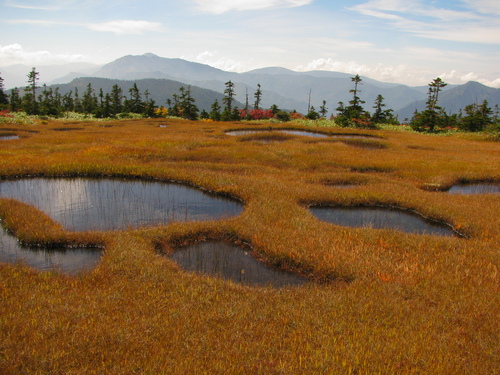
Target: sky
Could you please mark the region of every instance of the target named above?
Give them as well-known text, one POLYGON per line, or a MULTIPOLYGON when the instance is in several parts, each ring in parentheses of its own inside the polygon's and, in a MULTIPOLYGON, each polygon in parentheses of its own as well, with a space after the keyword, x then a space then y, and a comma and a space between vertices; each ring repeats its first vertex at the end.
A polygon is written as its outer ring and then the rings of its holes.
POLYGON ((36 66, 76 62, 107 63, 126 55, 139 55, 150 53, 169 58, 180 58, 209 65, 228 71, 243 72, 258 68, 279 66, 298 71, 326 70, 357 74, 382 81, 400 83, 413 86, 426 85, 438 76, 451 85, 477 81, 489 86, 500 88, 500 0, 494 0, 207 0, 0 0, 0 77, 2 67, 18 64, 36 66))

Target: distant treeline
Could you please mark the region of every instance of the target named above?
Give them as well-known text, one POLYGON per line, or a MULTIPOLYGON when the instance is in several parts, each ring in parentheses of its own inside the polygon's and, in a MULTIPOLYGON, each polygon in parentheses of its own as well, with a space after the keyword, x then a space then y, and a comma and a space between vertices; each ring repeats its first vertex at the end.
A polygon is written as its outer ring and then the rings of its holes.
MULTIPOLYGON (((235 95, 234 84, 230 81, 225 83, 224 95, 220 102, 216 98, 209 111, 199 110, 191 93, 191 88, 182 86, 162 105, 157 104, 148 90, 141 92, 135 82, 125 94, 118 84, 113 85, 110 92, 104 92, 102 88, 97 91, 89 82, 82 93, 75 87, 62 95, 59 91, 59 87, 38 86, 39 74, 34 67, 27 76, 28 85, 21 91, 17 88, 11 89, 9 96, 4 92, 3 80, 0 76, 0 110, 14 112, 23 111, 30 115, 36 115, 60 117, 69 112, 74 112, 97 118, 109 118, 126 117, 130 114, 137 114, 146 117, 157 117, 174 116, 191 120, 206 119, 217 121, 237 121, 243 119, 254 120, 275 118, 281 121, 288 121, 292 119, 303 118, 314 120, 327 117, 328 109, 324 100, 317 111, 309 102, 307 115, 302 115, 294 110, 290 111, 281 110, 275 104, 268 109, 261 109, 262 91, 259 83, 253 97, 251 104, 247 93, 244 108, 240 109, 235 105, 235 95)), ((499 117, 500 111, 497 104, 492 110, 485 99, 482 104, 469 104, 458 114, 448 115, 445 110, 438 105, 439 94, 446 85, 439 77, 429 83, 428 98, 425 111, 415 112, 409 124, 416 131, 434 132, 452 128, 467 131, 499 130, 499 117)), ((360 97, 362 81, 359 75, 350 78, 354 86, 349 92, 353 95, 347 106, 342 102, 338 103, 336 116, 331 116, 337 125, 345 127, 374 128, 381 124, 400 124, 392 109, 387 109, 382 95, 378 95, 372 107, 373 115, 363 107, 364 102, 360 97)))

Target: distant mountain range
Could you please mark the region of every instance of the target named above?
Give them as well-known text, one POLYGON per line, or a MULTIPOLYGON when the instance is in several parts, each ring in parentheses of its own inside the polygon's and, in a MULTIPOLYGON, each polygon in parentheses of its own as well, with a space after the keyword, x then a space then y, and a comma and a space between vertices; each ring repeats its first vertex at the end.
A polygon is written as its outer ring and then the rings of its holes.
MULTIPOLYGON (((101 88, 105 94, 111 92, 113 86, 117 84, 122 90, 123 95, 129 97, 129 90, 135 82, 144 99, 144 93, 147 89, 149 93, 149 98, 155 100, 156 105, 161 105, 166 106, 167 99, 172 99, 172 94, 179 94, 179 88, 183 86, 188 87, 182 82, 165 79, 146 79, 124 80, 103 78, 91 77, 83 77, 72 80, 71 83, 50 85, 53 87, 59 87, 59 92, 63 95, 70 91, 75 92, 76 87, 81 98, 89 83, 94 90, 97 96, 101 88)), ((190 90, 192 97, 196 100, 196 105, 200 111, 204 109, 208 112, 216 99, 222 107, 222 99, 225 97, 223 93, 201 88, 196 86, 190 86, 190 90)), ((245 105, 237 101, 233 104, 242 109, 245 105)))
MULTIPOLYGON (((348 91, 353 88, 350 74, 326 71, 297 72, 279 67, 264 68, 243 73, 227 72, 207 65, 179 59, 164 58, 148 53, 136 56, 128 55, 102 66, 84 64, 59 67, 59 75, 55 76, 56 71, 48 67, 36 67, 42 78, 44 74, 53 79, 51 83, 61 87, 61 93, 73 86, 84 90, 89 81, 97 92, 101 87, 106 93, 119 80, 125 95, 135 80, 143 93, 147 88, 158 105, 165 104, 166 99, 177 93, 180 86, 190 86, 198 108, 208 110, 216 98, 221 103, 226 82, 230 80, 234 83, 238 108, 242 108, 247 96, 250 106, 254 103, 254 94, 259 83, 263 92, 261 106, 267 108, 274 104, 283 109, 294 110, 305 113, 310 103, 318 110, 324 99, 330 113, 334 113, 339 101, 347 105, 352 96, 348 91), (96 80, 103 77, 108 80, 96 80)), ((424 109, 427 96, 427 86, 415 87, 377 81, 363 76, 359 96, 365 101, 364 108, 371 111, 377 95, 382 94, 387 108, 392 108, 402 121, 411 117, 414 111, 424 109)), ((440 96, 439 105, 451 113, 456 113, 469 104, 480 103, 486 99, 492 107, 500 104, 500 89, 491 88, 476 82, 469 82, 463 85, 448 85, 440 96)), ((1 74, 10 88, 7 77, 10 73, 19 75, 22 66, 1 68, 1 74)), ((32 67, 24 67, 24 78, 32 67)))

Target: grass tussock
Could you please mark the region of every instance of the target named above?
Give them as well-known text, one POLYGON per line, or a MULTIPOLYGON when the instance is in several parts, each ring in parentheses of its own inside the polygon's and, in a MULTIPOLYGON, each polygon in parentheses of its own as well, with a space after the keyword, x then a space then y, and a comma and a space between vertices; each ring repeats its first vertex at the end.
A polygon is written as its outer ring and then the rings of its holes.
MULTIPOLYGON (((1 179, 31 176, 61 176, 128 177, 183 182, 241 200, 246 208, 240 216, 219 220, 188 222, 108 232, 69 232, 38 209, 12 199, 0 199, 0 223, 23 243, 46 246, 67 245, 100 245, 106 250, 96 269, 72 277, 56 272, 39 272, 23 265, 0 264, 0 374, 100 374, 104 373, 183 374, 326 374, 495 374, 500 365, 500 197, 496 195, 449 195, 443 190, 457 182, 500 181, 499 143, 456 136, 439 137, 388 130, 366 131, 375 139, 320 141, 280 134, 282 142, 270 141, 265 133, 238 137, 224 134, 228 127, 237 128, 239 124, 192 122, 171 119, 133 120, 64 123, 72 131, 54 131, 62 125, 56 122, 15 125, 23 139, 2 143, 0 150, 0 175, 1 179), (191 242, 219 240, 247 243, 265 263, 300 273, 311 280, 306 286, 280 289, 254 288, 186 272, 163 255, 191 242), (318 221, 307 209, 312 204, 347 206, 397 206, 449 224, 470 238, 415 235, 388 229, 348 228, 318 221), (370 143, 378 147, 360 147, 370 143)), ((270 124, 251 126, 268 130, 270 124)))

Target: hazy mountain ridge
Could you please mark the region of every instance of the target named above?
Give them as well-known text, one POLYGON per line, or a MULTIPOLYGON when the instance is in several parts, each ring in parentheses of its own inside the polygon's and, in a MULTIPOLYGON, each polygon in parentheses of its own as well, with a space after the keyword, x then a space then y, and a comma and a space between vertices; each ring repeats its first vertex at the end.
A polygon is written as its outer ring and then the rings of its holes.
MULTIPOLYGON (((484 100, 488 101, 490 107, 492 108, 496 105, 500 105, 500 89, 492 88, 473 81, 468 82, 468 83, 451 88, 441 93, 437 104, 450 114, 457 113, 467 105, 476 103, 477 104, 481 104, 484 100)), ((421 111, 425 109, 426 104, 426 100, 421 100, 410 104, 399 111, 401 121, 402 120, 412 117, 415 110, 421 111)))
MULTIPOLYGON (((205 65, 178 59, 161 58, 153 54, 146 54, 139 56, 125 56, 106 65, 96 72, 96 76, 108 78, 135 79, 153 75, 158 78, 158 72, 164 74, 163 78, 174 79, 191 85, 221 92, 225 89, 224 83, 230 80, 234 83, 237 98, 240 102, 244 102, 248 93, 250 106, 254 103, 254 94, 257 89, 257 84, 261 84, 261 88, 263 92, 261 106, 267 108, 274 104, 281 108, 290 110, 294 109, 302 113, 307 112, 310 98, 310 104, 318 109, 324 99, 330 111, 334 113, 339 101, 346 103, 352 98, 349 91, 352 87, 351 76, 345 73, 322 71, 297 72, 284 68, 276 67, 264 68, 242 73, 228 72, 205 65)), ((378 82, 368 78, 364 78, 364 84, 360 87, 362 99, 367 103, 366 108, 370 110, 378 94, 382 94, 390 107, 396 110, 425 97, 420 90, 415 90, 408 86, 378 82)))
MULTIPOLYGON (((87 63, 67 63, 69 64, 55 65, 48 65, 36 66, 36 71, 40 73, 39 78, 40 78, 39 85, 45 84, 49 85, 55 83, 66 83, 77 77, 88 76, 94 75, 101 66, 99 65, 87 63)), ((27 76, 33 67, 21 64, 18 64, 0 68, 1 75, 4 80, 4 85, 6 89, 11 89, 15 87, 19 88, 23 88, 28 85, 27 76)))
MULTIPOLYGON (((208 110, 216 98, 221 103, 226 82, 230 80, 235 84, 237 106, 242 109, 247 98, 250 106, 254 104, 254 94, 257 89, 257 84, 261 84, 262 96, 261 107, 268 108, 275 103, 281 109, 294 110, 306 113, 309 103, 317 109, 325 101, 330 113, 335 113, 339 102, 346 104, 353 98, 349 91, 353 88, 350 74, 337 72, 323 71, 298 72, 279 67, 270 67, 258 69, 243 73, 229 72, 206 65, 177 58, 163 58, 150 53, 142 55, 127 55, 100 67, 85 65, 79 71, 73 64, 59 70, 60 74, 52 83, 56 83, 60 86, 63 81, 69 82, 79 76, 105 78, 114 80, 143 81, 144 88, 138 87, 142 91, 149 90, 157 104, 164 105, 166 99, 176 92, 182 84, 190 86, 198 108, 208 110), (150 79, 171 81, 177 84, 163 83, 161 89, 151 82, 152 88, 146 87, 146 82, 150 79), (198 102, 197 94, 205 98, 203 102, 198 102), (204 101, 212 99, 209 105, 204 101), (210 94, 202 90, 210 90, 210 94)), ((427 86, 412 87, 405 85, 378 81, 364 76, 358 96, 366 103, 362 104, 366 110, 371 111, 378 94, 382 95, 387 108, 393 109, 401 121, 412 117, 414 111, 424 109, 427 96, 427 86)), ((457 113, 468 104, 479 103, 486 99, 492 107, 500 103, 500 89, 491 88, 476 82, 470 82, 463 85, 448 85, 440 96, 439 105, 449 113, 457 113)), ((42 75, 49 70, 36 67, 43 83, 48 80, 42 75)), ((1 68, 3 79, 7 76, 9 69, 1 68)), ((24 78, 31 69, 24 67, 24 78)), ((125 95, 129 87, 123 87, 125 95)), ((5 86, 9 88, 7 78, 5 86)), ((16 70, 18 75, 21 67, 16 70)))

